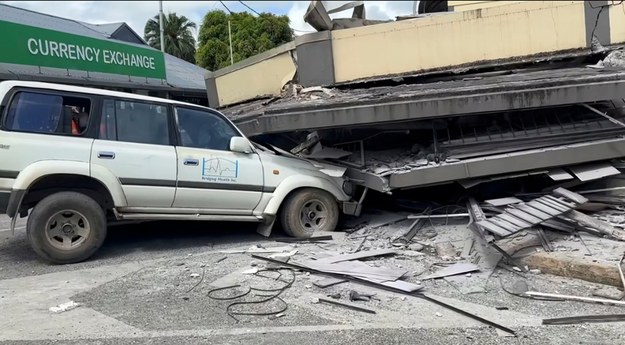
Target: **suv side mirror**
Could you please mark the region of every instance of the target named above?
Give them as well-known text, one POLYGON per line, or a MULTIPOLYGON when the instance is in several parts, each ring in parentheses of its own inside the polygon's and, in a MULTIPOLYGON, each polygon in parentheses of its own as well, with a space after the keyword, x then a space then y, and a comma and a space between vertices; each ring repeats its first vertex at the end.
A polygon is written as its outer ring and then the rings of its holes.
POLYGON ((243 137, 235 136, 230 139, 230 151, 242 153, 251 153, 252 151, 251 145, 249 141, 245 138, 243 137))

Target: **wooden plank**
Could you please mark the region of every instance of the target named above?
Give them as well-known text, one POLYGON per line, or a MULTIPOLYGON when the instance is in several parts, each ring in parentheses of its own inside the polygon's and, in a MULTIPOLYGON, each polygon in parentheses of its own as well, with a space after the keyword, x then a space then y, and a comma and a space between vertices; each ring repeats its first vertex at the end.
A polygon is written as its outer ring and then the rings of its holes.
POLYGON ((587 227, 595 230, 601 233, 609 236, 613 238, 625 241, 625 232, 617 229, 613 227, 609 224, 605 222, 601 221, 575 210, 571 210, 563 214, 560 216, 571 220, 583 227, 587 227))
POLYGON ((396 254, 395 250, 383 249, 381 250, 363 251, 355 253, 335 256, 319 259, 315 262, 322 263, 330 263, 330 264, 339 262, 357 260, 365 258, 388 255, 396 254))
POLYGON ((564 277, 580 279, 599 284, 604 284, 618 287, 622 287, 622 285, 617 268, 614 261, 607 261, 599 259, 595 262, 582 255, 576 253, 566 252, 553 252, 549 253, 540 251, 525 256, 519 257, 519 264, 526 265, 531 269, 539 269, 542 273, 555 275, 564 277))
POLYGON ((578 204, 582 204, 587 203, 588 199, 577 193, 572 192, 563 188, 558 188, 553 191, 553 195, 554 194, 558 196, 561 196, 574 202, 578 204))
POLYGON ((505 197, 507 198, 492 199, 484 201, 486 202, 486 203, 496 207, 509 205, 510 204, 514 204, 523 202, 522 200, 515 197, 505 197))
POLYGON ((507 230, 500 227, 492 223, 488 220, 485 220, 481 221, 476 223, 476 224, 495 234, 500 236, 503 237, 511 235, 512 233, 507 230))
POLYGON ((561 203, 554 202, 553 200, 546 198, 540 198, 535 200, 535 201, 548 206, 560 212, 560 213, 565 212, 571 209, 571 207, 569 207, 561 203))
POLYGON ((546 252, 553 252, 554 250, 553 246, 542 228, 538 227, 536 230, 538 236, 546 252))
POLYGON ((574 231, 575 227, 571 226, 555 219, 550 219, 540 224, 543 226, 548 227, 553 229, 570 233, 574 231))
POLYGON ((542 198, 549 200, 555 203, 560 204, 569 208, 574 208, 578 205, 576 204, 578 203, 572 202, 567 199, 561 198, 563 197, 558 198, 554 196, 550 195, 544 195, 542 198))
POLYGON ((564 212, 545 204, 540 202, 536 199, 526 204, 526 205, 535 209, 537 209, 546 213, 552 216, 555 216, 564 212))
POLYGON ((625 204, 625 198, 617 196, 601 195, 589 195, 588 197, 589 201, 594 202, 598 202, 608 204, 617 205, 621 205, 625 204))
POLYGON ((523 229, 519 227, 502 219, 497 216, 495 217, 489 219, 489 220, 496 225, 506 230, 511 233, 514 233, 523 229))
POLYGON ((498 215, 498 217, 521 228, 526 228, 535 225, 524 220, 522 220, 510 214, 505 213, 501 213, 503 214, 498 215))
POLYGON ((516 208, 522 211, 532 215, 542 220, 543 221, 549 219, 554 217, 542 211, 529 207, 525 205, 517 205, 516 208))
POLYGON ((516 217, 531 223, 534 224, 538 224, 542 222, 543 220, 520 210, 510 208, 505 210, 505 212, 515 216, 516 217))

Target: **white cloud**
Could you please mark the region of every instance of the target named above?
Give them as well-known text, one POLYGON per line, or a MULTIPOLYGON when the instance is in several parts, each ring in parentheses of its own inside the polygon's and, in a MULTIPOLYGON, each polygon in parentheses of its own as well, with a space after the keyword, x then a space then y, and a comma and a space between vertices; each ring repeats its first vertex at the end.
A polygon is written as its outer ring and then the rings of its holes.
MULTIPOLYGON (((148 19, 158 14, 159 5, 158 1, 1 1, 6 4, 35 11, 95 24, 118 22, 125 22, 142 37, 145 24, 148 19)), ((296 30, 296 35, 315 30, 302 19, 310 1, 243 1, 258 12, 268 12, 282 15, 286 14, 290 18, 292 28, 296 30)), ((163 1, 163 12, 175 12, 180 15, 184 15, 197 24, 199 29, 204 15, 209 11, 216 9, 224 10, 223 6, 217 1, 163 1)), ((365 1, 368 19, 392 19, 398 15, 411 14, 413 1, 365 1)), ((237 1, 224 1, 225 5, 232 11, 250 11, 237 1)), ((327 9, 334 9, 348 1, 324 1, 327 9)), ((350 10, 333 15, 333 17, 351 17, 350 10)))

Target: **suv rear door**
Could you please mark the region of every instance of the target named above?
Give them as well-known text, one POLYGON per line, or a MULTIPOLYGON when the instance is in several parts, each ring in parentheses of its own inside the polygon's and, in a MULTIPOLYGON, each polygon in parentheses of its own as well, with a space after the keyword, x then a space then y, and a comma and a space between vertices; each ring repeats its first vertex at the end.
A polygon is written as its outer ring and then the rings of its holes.
POLYGON ((98 98, 83 94, 35 88, 16 88, 7 94, 7 99, 3 100, 4 110, 1 115, 0 130, 0 189, 4 194, 11 189, 16 178, 23 169, 36 162, 55 160, 85 162, 87 171, 93 139, 89 137, 91 133, 87 133, 98 98))
POLYGON ((93 165, 100 165, 110 170, 120 181, 128 203, 128 207, 157 208, 170 208, 174 199, 176 183, 176 151, 172 143, 171 119, 168 114, 169 107, 165 104, 129 99, 107 98, 102 101, 102 114, 98 137, 93 144, 91 161, 93 165))
POLYGON ((199 108, 175 106, 175 117, 180 143, 176 148, 178 157, 178 184, 173 207, 202 209, 206 213, 237 215, 250 215, 259 202, 263 193, 264 177, 261 161, 257 153, 246 154, 229 151, 230 138, 241 135, 232 125, 218 114, 199 108))

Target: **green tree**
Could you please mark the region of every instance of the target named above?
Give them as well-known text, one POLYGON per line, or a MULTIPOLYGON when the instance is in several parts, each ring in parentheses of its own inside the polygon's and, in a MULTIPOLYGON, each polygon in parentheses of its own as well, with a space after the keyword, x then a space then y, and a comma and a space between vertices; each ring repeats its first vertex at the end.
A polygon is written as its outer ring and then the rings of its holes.
MULTIPOLYGON (((165 52, 172 55, 195 64, 196 42, 193 34, 192 29, 196 29, 196 24, 184 16, 177 16, 176 13, 169 13, 163 17, 165 52)), ((144 37, 150 46, 156 49, 161 49, 160 44, 160 38, 159 15, 147 21, 144 30, 144 37)))
POLYGON ((262 13, 258 16, 254 16, 246 12, 227 14, 219 9, 206 14, 200 27, 198 39, 199 43, 196 58, 198 64, 207 69, 213 71, 230 65, 230 56, 228 30, 228 20, 230 20, 232 36, 233 58, 235 63, 290 41, 294 38, 293 32, 289 25, 289 16, 278 16, 268 13, 262 13))

